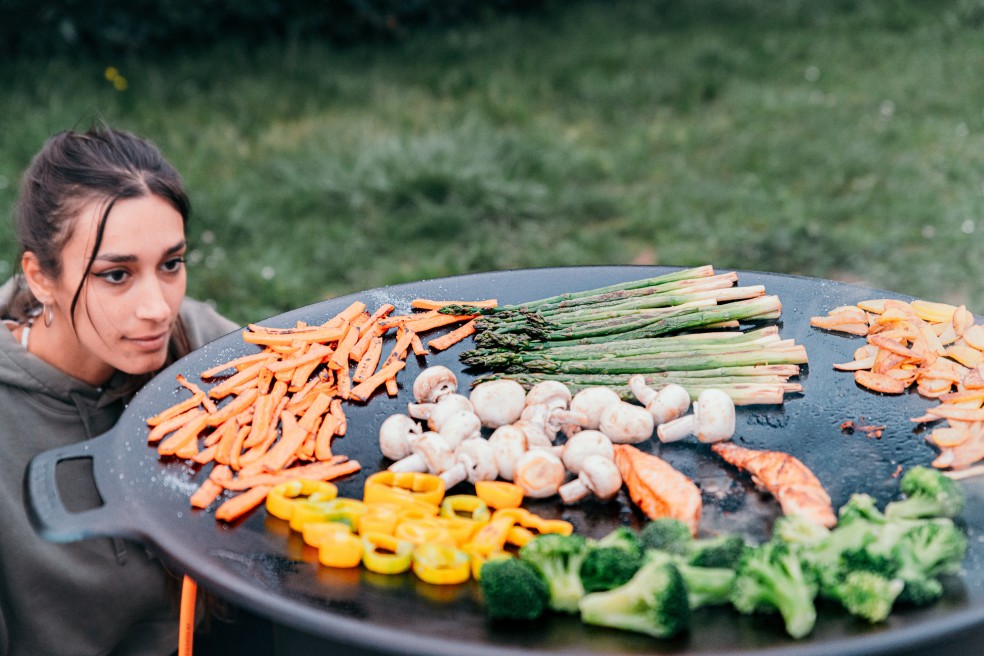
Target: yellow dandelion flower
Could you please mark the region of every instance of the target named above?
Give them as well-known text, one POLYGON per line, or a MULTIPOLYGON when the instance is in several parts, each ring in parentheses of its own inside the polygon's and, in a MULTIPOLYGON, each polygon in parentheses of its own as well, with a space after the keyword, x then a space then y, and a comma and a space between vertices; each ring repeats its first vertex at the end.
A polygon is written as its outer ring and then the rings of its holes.
POLYGON ((118 78, 120 74, 117 68, 112 66, 110 66, 105 69, 104 75, 106 80, 111 82, 118 78))

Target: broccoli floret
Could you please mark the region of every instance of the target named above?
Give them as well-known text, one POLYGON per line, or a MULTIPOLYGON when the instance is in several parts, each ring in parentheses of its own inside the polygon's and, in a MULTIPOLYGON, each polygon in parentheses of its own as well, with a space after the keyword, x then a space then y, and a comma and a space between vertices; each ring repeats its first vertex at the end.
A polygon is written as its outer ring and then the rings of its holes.
POLYGON ((791 514, 778 517, 773 526, 772 539, 794 545, 807 546, 815 546, 829 537, 830 530, 800 514, 791 514))
POLYGON ((894 546, 891 553, 898 565, 895 575, 905 583, 899 600, 915 605, 924 605, 936 600, 942 595, 943 589, 938 577, 958 572, 967 547, 967 537, 949 518, 938 518, 919 522, 904 533, 894 546))
POLYGON ((731 600, 736 609, 747 614, 758 612, 779 612, 783 619, 787 633, 795 638, 800 638, 811 632, 816 620, 816 609, 814 603, 818 590, 816 578, 809 564, 800 558, 800 548, 782 542, 770 541, 750 549, 739 564, 731 596, 731 600))
POLYGON ((876 499, 871 495, 864 493, 856 493, 851 495, 846 503, 839 508, 838 513, 838 526, 843 526, 857 520, 861 520, 876 523, 881 523, 885 521, 883 513, 878 509, 876 499))
POLYGON ((517 558, 506 558, 489 560, 483 564, 481 569, 480 586, 483 596, 487 616, 494 620, 533 620, 539 618, 547 610, 549 602, 549 589, 540 571, 530 563, 517 558))
POLYGON ((544 576, 550 593, 550 608, 561 612, 576 613, 578 602, 585 593, 580 576, 581 567, 589 551, 587 540, 583 536, 577 535, 544 534, 536 536, 522 547, 519 553, 520 558, 536 566, 544 576))
POLYGON ((643 527, 640 533, 640 538, 645 548, 675 553, 684 553, 690 548, 693 537, 689 526, 681 520, 668 517, 653 519, 643 527))
POLYGON ((903 590, 904 582, 897 578, 889 578, 871 571, 856 570, 848 572, 832 589, 829 596, 839 602, 852 614, 873 623, 884 621, 890 613, 895 601, 903 590))
POLYGON ((693 609, 729 603, 736 578, 736 570, 725 567, 708 567, 688 565, 684 564, 678 567, 687 589, 689 607, 693 609))
POLYGON ((644 551, 641 540, 633 530, 627 527, 618 527, 607 535, 596 542, 589 544, 588 552, 581 566, 580 573, 582 584, 587 593, 612 589, 626 583, 642 565, 644 551))
POLYGON ((605 547, 617 547, 633 554, 641 558, 645 549, 641 538, 637 532, 626 526, 619 526, 598 541, 596 546, 605 547))
POLYGON ((646 549, 666 552, 685 556, 688 563, 703 567, 734 567, 748 546, 743 537, 736 534, 722 534, 717 536, 701 538, 694 538, 687 524, 675 518, 658 518, 647 523, 641 531, 640 538, 646 549))
POLYGON ((619 547, 607 547, 595 546, 589 550, 581 566, 580 575, 585 592, 593 592, 607 590, 620 586, 630 580, 642 564, 642 557, 636 552, 627 551, 619 547))
POLYGON ((712 567, 698 566, 690 564, 687 556, 656 550, 646 550, 645 563, 658 562, 668 562, 675 565, 684 581, 688 595, 688 604, 692 610, 707 606, 717 605, 729 603, 731 593, 736 576, 735 569, 728 567, 712 567))
POLYGON ((712 537, 695 539, 691 543, 686 555, 688 563, 693 566, 712 568, 732 568, 736 567, 741 558, 749 547, 743 537, 737 534, 722 534, 712 537))
POLYGON ((955 517, 963 510, 965 503, 964 491, 960 484, 936 469, 923 466, 915 466, 904 473, 900 481, 900 490, 905 495, 903 499, 891 502, 886 505, 884 513, 889 518, 910 518, 955 517))
POLYGON ((684 580, 674 564, 666 560, 661 559, 648 562, 627 583, 611 590, 586 594, 579 603, 582 622, 590 624, 638 632, 661 638, 669 638, 689 629, 691 615, 684 580))

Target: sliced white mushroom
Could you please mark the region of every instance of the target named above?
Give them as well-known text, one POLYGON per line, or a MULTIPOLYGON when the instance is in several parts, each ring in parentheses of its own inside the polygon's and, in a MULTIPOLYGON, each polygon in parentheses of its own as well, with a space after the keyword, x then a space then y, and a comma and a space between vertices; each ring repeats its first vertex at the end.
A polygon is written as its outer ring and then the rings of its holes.
POLYGON ((450 489, 459 483, 466 480, 472 483, 484 480, 493 480, 497 478, 498 472, 492 448, 486 439, 479 437, 463 441, 455 451, 455 464, 439 476, 444 480, 446 489, 450 489))
POLYGON ((488 439, 499 472, 499 476, 508 481, 513 481, 515 466, 520 457, 529 450, 528 441, 525 432, 511 424, 507 424, 496 429, 488 439))
POLYGON ((433 365, 421 371, 415 379, 413 385, 413 392, 415 400, 419 403, 430 403, 438 401, 440 398, 457 390, 457 379, 454 373, 446 367, 439 365, 433 365))
POLYGON ((526 406, 538 405, 543 406, 549 409, 553 409, 557 408, 564 409, 568 408, 572 399, 572 395, 568 387, 564 384, 558 381, 546 380, 536 384, 526 393, 526 406))
POLYGON ((410 442, 412 454, 392 464, 388 469, 395 472, 417 472, 439 474, 450 468, 454 463, 454 453, 447 443, 438 433, 427 431, 416 437, 412 438, 410 442))
POLYGON ((605 457, 610 460, 614 460, 614 448, 610 439, 600 431, 590 429, 581 431, 573 436, 565 443, 562 455, 562 460, 565 466, 570 472, 577 474, 581 473, 582 464, 586 458, 593 455, 605 457))
POLYGON ((584 428, 598 430, 601 412, 606 407, 621 402, 621 399, 617 393, 608 387, 592 386, 583 389, 573 396, 570 405, 570 410, 580 413, 586 419, 582 425, 584 428))
POLYGON ((591 494, 602 500, 609 500, 617 494, 622 484, 622 480, 619 470, 614 461, 601 455, 588 455, 583 461, 581 470, 577 478, 561 486, 558 491, 564 504, 570 504, 579 501, 591 494))
POLYGON ((436 431, 442 436, 451 448, 455 449, 465 441, 474 438, 481 438, 481 424, 479 418, 473 412, 466 410, 459 410, 444 418, 436 431))
POLYGON ((526 392, 522 385, 513 380, 505 379, 499 379, 480 383, 473 388, 469 396, 475 412, 481 420, 483 426, 495 429, 504 425, 513 423, 519 419, 525 406, 526 392))
POLYGON ((690 406, 690 394, 682 385, 671 383, 664 385, 657 390, 647 386, 644 375, 636 374, 629 377, 628 385, 633 394, 653 417, 657 426, 685 415, 690 406))
MULTIPOLYGON (((439 425, 442 415, 446 415, 459 410, 472 410, 472 405, 467 396, 454 392, 442 396, 438 401, 426 403, 408 403, 408 414, 415 419, 427 420, 429 424, 435 423, 439 425)), ((431 427, 431 431, 438 429, 431 427)))
POLYGON ((545 498, 556 494, 566 478, 566 470, 560 458, 551 451, 544 449, 530 449, 516 461, 513 481, 523 489, 525 496, 532 498, 545 498))
POLYGON ((651 438, 656 424, 651 414, 642 407, 628 402, 621 401, 617 404, 613 404, 605 407, 600 416, 599 423, 599 430, 609 437, 613 443, 628 444, 638 443, 651 438))
POLYGON ((412 450, 410 445, 411 437, 419 436, 422 432, 422 426, 411 417, 401 414, 394 414, 385 419, 379 428, 379 440, 380 448, 384 456, 396 462, 412 454, 412 450))
POLYGON ((656 433, 662 442, 674 442, 695 434, 700 442, 711 443, 730 439, 735 431, 735 407, 732 399, 727 393, 717 389, 706 389, 700 393, 696 402, 693 403, 693 413, 659 426, 656 433))

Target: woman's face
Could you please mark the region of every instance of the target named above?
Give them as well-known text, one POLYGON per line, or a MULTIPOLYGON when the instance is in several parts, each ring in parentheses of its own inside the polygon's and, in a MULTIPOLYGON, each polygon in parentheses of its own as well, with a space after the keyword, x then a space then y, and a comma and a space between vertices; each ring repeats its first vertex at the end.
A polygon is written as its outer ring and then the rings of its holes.
POLYGON ((66 353, 64 364, 72 363, 69 373, 90 383, 102 384, 117 370, 132 374, 142 374, 157 370, 164 364, 170 338, 186 288, 184 223, 179 212, 158 196, 117 200, 107 218, 101 244, 87 275, 85 271, 96 239, 98 222, 106 206, 100 203, 90 203, 84 207, 62 252, 62 273, 53 291, 56 313, 52 325, 45 331, 59 331, 62 344, 77 349, 72 355, 66 353), (75 312, 75 331, 69 315, 72 299, 82 281, 81 291, 75 312))

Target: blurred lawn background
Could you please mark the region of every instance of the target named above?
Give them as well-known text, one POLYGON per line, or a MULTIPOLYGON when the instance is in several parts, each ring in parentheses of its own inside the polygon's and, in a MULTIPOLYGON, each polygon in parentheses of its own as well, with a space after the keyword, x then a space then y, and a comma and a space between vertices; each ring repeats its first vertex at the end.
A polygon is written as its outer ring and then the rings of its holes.
MULTIPOLYGON (((49 134, 102 121, 150 137, 182 172, 193 197, 189 294, 211 300, 237 322, 253 321, 332 296, 394 283, 471 272, 536 266, 640 263, 775 271, 850 281, 984 310, 984 0, 825 2, 758 0, 584 0, 412 32, 397 40, 344 44, 312 39, 257 43, 227 39, 204 48, 147 55, 17 55, 0 60, 0 214, 10 217, 21 172, 49 134)), ((0 227, 0 278, 14 273, 16 250, 8 220, 0 227)))

